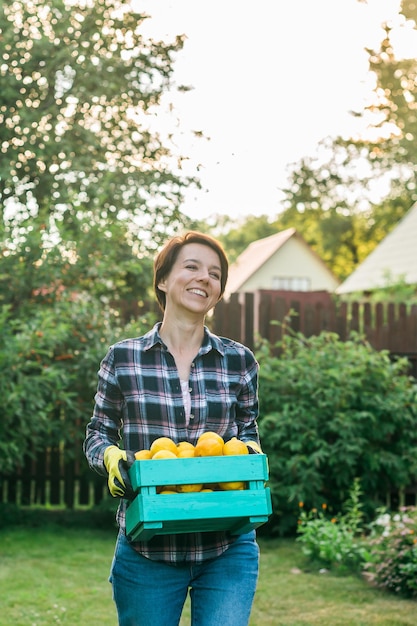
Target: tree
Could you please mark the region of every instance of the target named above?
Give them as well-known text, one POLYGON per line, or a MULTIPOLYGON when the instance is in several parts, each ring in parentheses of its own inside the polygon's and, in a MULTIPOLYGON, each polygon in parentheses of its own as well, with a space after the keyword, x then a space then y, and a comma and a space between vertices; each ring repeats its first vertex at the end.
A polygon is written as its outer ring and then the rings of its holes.
POLYGON ((188 228, 210 234, 215 237, 221 242, 225 249, 230 263, 234 262, 250 243, 256 240, 275 234, 277 230, 275 226, 267 215, 254 216, 250 215, 234 219, 227 215, 217 214, 212 214, 207 220, 195 220, 189 219, 186 223, 188 228))
MULTIPOLYGON (((348 276, 358 264, 372 250, 373 242, 366 234, 372 214, 363 204, 363 188, 359 186, 358 176, 350 160, 352 151, 348 149, 342 156, 340 148, 336 148, 333 139, 322 140, 316 158, 306 157, 294 168, 289 185, 285 192, 284 210, 277 218, 275 224, 278 231, 291 226, 296 228, 336 275, 342 279, 348 276)), ((361 184, 366 186, 366 181, 362 180, 361 184)))
POLYGON ((250 216, 240 219, 237 225, 226 233, 219 234, 219 238, 225 247, 232 262, 246 249, 251 242, 273 235, 278 231, 267 215, 261 215, 259 216, 250 216))
MULTIPOLYGON (((113 291, 117 273, 126 282, 129 271, 123 265, 154 249, 168 230, 183 222, 179 209, 183 188, 195 181, 173 174, 173 156, 157 132, 152 130, 161 96, 169 88, 175 54, 184 45, 181 36, 169 44, 147 40, 141 34, 141 27, 147 16, 132 12, 128 5, 118 0, 99 0, 95 2, 56 0, 46 3, 41 0, 30 2, 6 0, 1 6, 0 27, 2 33, 0 115, 0 143, 2 154, 0 165, 0 225, 3 256, 24 255, 33 278, 34 268, 46 264, 49 257, 64 260, 73 281, 75 270, 84 278, 91 272, 90 286, 99 280, 113 291)), ((33 289, 33 280, 26 280, 29 289, 33 289)))
POLYGON ((57 0, 47 4, 40 0, 29 3, 5 0, 1 11, 2 51, 1 139, 2 153, 0 199, 4 206, 17 205, 20 219, 37 214, 70 224, 78 210, 100 219, 148 216, 166 223, 178 217, 179 188, 185 183, 170 172, 169 153, 157 133, 151 131, 149 120, 170 80, 173 56, 184 44, 179 36, 173 44, 145 40, 139 31, 147 16, 134 13, 118 0, 102 0, 92 3, 57 0))
POLYGON ((146 302, 152 282, 152 255, 162 238, 184 220, 179 209, 184 188, 197 182, 173 173, 177 166, 177 156, 154 128, 162 94, 170 87, 175 55, 182 47, 184 38, 178 36, 173 43, 155 42, 140 35, 146 16, 133 12, 128 3, 117 0, 32 0, 5 0, 0 7, 1 54, 0 127, 0 362, 3 396, 8 400, 3 408, 1 441, 2 469, 10 471, 21 464, 25 455, 59 443, 78 446, 91 411, 98 364, 108 345, 121 337, 141 333, 155 318, 153 311, 147 314, 146 302), (135 327, 126 325, 135 314, 135 327))
MULTIPOLYGON (((385 24, 386 35, 378 50, 369 50, 369 67, 375 79, 372 103, 363 110, 353 113, 356 117, 368 119, 370 129, 358 137, 324 139, 320 144, 315 157, 307 157, 294 165, 285 191, 284 211, 278 216, 276 224, 278 229, 291 225, 296 227, 308 242, 329 265, 339 278, 344 279, 360 263, 397 223, 417 199, 417 118, 415 112, 417 96, 417 59, 397 59, 390 39, 391 29, 385 24), (376 191, 382 186, 386 190, 382 195, 376 191)), ((413 0, 402 0, 401 13, 409 20, 403 27, 416 27, 417 9, 413 0)))

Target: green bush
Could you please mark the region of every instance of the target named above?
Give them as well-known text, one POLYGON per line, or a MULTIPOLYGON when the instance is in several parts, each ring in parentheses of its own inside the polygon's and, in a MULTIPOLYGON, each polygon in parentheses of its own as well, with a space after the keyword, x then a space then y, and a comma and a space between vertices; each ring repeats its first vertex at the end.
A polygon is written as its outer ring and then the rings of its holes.
POLYGON ((364 496, 364 512, 368 520, 372 519, 377 508, 386 503, 387 494, 415 483, 417 476, 417 426, 416 383, 407 373, 409 365, 406 359, 391 360, 387 351, 375 351, 363 338, 354 334, 344 343, 335 333, 324 332, 318 336, 307 338, 300 334, 286 337, 276 346, 261 341, 256 353, 260 366, 259 390, 260 408, 259 428, 263 448, 269 459, 270 479, 274 513, 270 533, 287 534, 296 532, 298 513, 298 503, 302 501, 310 509, 324 502, 332 511, 339 511, 355 478, 359 478, 364 496))
POLYGON ((417 598, 417 507, 404 507, 397 513, 382 512, 373 524, 369 544, 369 551, 364 568, 368 578, 372 583, 379 587, 405 597, 417 598))
POLYGON ((350 496, 344 507, 344 511, 334 516, 329 515, 326 504, 322 504, 321 511, 315 508, 308 512, 304 508, 304 504, 300 502, 300 515, 297 530, 298 535, 297 541, 301 543, 303 553, 309 560, 322 567, 329 568, 337 568, 339 572, 360 570, 364 561, 367 550, 363 537, 363 519, 362 506, 360 500, 361 493, 359 481, 355 479, 350 496))
POLYGON ((72 292, 51 302, 34 304, 30 317, 16 318, 10 306, 0 307, 0 396, 8 399, 3 408, 0 423, 0 441, 1 475, 11 475, 23 465, 25 456, 32 457, 50 447, 66 446, 66 461, 81 446, 84 435, 84 427, 91 414, 99 364, 110 344, 123 337, 141 333, 141 328, 149 328, 151 317, 136 320, 135 327, 128 325, 122 326, 116 314, 112 310, 85 294, 76 297, 72 292))

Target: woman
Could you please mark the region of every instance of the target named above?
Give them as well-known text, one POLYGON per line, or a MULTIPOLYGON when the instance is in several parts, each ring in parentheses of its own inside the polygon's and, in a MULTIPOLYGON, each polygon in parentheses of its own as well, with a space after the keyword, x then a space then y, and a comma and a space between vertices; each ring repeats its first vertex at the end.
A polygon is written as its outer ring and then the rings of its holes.
POLYGON ((156 536, 148 541, 130 542, 125 533, 125 515, 128 484, 123 466, 130 452, 149 448, 155 439, 165 436, 177 442, 186 440, 194 444, 204 431, 216 431, 226 441, 236 436, 247 444, 250 452, 260 452, 257 427, 258 401, 258 365, 251 351, 239 343, 213 335, 205 325, 205 316, 223 296, 228 274, 228 262, 223 248, 213 237, 196 232, 172 238, 157 255, 154 265, 154 288, 164 319, 144 336, 119 342, 111 347, 101 364, 93 416, 87 427, 84 451, 90 466, 99 473, 107 474, 111 495, 122 497, 117 514, 119 530, 110 576, 120 626, 176 626, 179 622, 185 600, 190 589, 192 624, 203 626, 244 626, 248 624, 258 576, 259 551, 254 531, 236 537, 224 532, 211 532, 156 536))

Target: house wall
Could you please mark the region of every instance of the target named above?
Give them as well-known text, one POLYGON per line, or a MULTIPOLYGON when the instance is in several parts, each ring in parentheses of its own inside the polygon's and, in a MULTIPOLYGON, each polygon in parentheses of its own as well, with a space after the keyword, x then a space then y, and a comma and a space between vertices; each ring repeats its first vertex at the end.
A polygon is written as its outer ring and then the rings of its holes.
POLYGON ((249 292, 261 289, 274 289, 273 281, 274 277, 308 277, 310 280, 310 291, 326 291, 333 292, 338 285, 336 278, 329 272, 318 257, 301 241, 294 237, 292 237, 273 255, 239 288, 239 292, 249 292))

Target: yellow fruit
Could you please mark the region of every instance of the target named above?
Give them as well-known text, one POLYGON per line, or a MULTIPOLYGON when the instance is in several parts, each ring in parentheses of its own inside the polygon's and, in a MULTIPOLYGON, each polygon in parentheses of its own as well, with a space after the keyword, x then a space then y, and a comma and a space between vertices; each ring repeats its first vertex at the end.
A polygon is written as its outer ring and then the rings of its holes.
POLYGON ((177 447, 174 441, 167 437, 160 437, 153 442, 150 448, 151 453, 153 459, 154 454, 162 450, 167 450, 171 452, 176 456, 177 452, 177 447))
POLYGON ((213 489, 208 488, 204 488, 199 491, 203 492, 213 492, 213 489))
POLYGON ((184 448, 180 450, 179 451, 177 455, 178 458, 191 458, 195 456, 195 451, 194 446, 192 449, 184 448))
POLYGON ((170 459, 176 459, 177 455, 169 450, 163 449, 162 449, 154 453, 151 460, 170 459))
POLYGON ((177 485, 177 492, 182 493, 187 493, 200 492, 202 489, 203 485, 201 484, 179 484, 181 485, 177 485))
POLYGON ((219 488, 217 483, 207 483, 204 485, 204 489, 210 491, 215 491, 219 488))
POLYGON ((245 483, 241 481, 236 481, 234 482, 227 482, 219 483, 219 487, 223 490, 244 490, 245 488, 245 483))
POLYGON ((213 438, 217 439, 223 446, 224 442, 224 441, 222 437, 217 433, 213 431, 206 431, 198 438, 198 442, 197 443, 204 439, 208 438, 212 439, 213 438))
POLYGON ((186 441, 182 441, 177 444, 177 456, 180 458, 185 458, 194 457, 195 448, 194 445, 186 441))
POLYGON ((187 441, 182 441, 177 444, 177 450, 191 449, 194 450, 194 445, 187 441))
POLYGON ((137 451, 135 454, 135 459, 137 460, 141 460, 151 459, 152 457, 152 453, 148 450, 144 449, 144 450, 137 451))
POLYGON ((160 485, 156 487, 156 491, 158 494, 165 491, 174 491, 176 494, 176 486, 174 485, 160 485))
POLYGON ((199 439, 195 448, 195 456, 197 457, 218 456, 222 456, 223 450, 223 445, 217 438, 213 438, 205 437, 207 438, 199 439))
POLYGON ((159 492, 159 494, 177 494, 178 492, 174 490, 170 489, 164 489, 159 492))
POLYGON ((223 455, 240 455, 249 454, 246 444, 235 437, 226 442, 223 447, 223 455))

